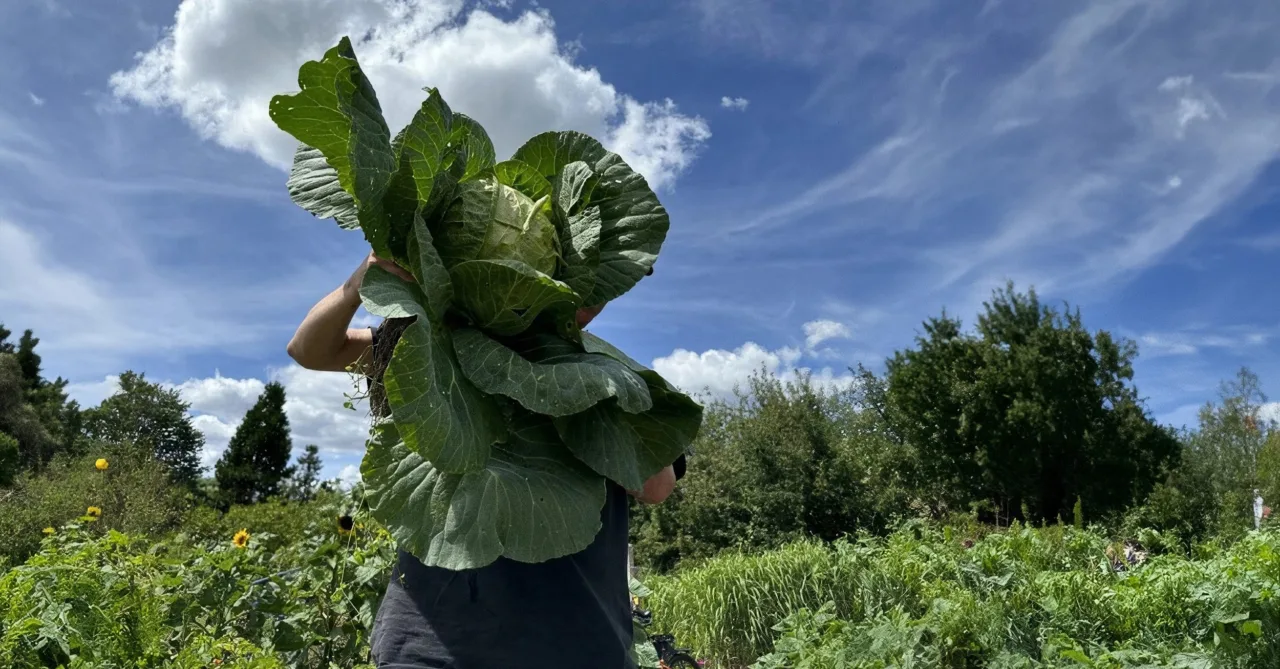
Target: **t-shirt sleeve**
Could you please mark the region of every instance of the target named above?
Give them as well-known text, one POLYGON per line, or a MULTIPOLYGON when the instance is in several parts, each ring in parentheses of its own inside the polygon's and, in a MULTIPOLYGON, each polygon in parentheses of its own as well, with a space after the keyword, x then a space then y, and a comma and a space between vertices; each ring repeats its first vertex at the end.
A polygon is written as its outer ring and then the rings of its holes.
POLYGON ((676 479, 679 480, 685 476, 687 462, 685 454, 681 454, 677 460, 672 464, 676 479))

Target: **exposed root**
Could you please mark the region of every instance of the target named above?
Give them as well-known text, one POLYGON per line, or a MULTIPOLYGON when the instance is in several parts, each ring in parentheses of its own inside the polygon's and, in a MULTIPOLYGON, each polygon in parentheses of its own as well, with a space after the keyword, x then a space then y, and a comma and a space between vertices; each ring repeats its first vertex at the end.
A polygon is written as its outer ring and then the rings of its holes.
POLYGON ((385 319, 374 331, 374 343, 369 362, 364 366, 369 383, 368 396, 372 415, 376 418, 383 418, 391 414, 382 380, 393 354, 395 347, 404 331, 416 318, 410 317, 403 318, 385 319))

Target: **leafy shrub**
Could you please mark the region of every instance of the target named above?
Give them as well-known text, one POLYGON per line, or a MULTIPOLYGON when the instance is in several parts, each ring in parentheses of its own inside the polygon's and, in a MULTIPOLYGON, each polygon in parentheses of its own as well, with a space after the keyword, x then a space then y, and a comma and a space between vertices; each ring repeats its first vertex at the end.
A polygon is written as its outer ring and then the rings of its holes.
POLYGON ((807 537, 830 541, 859 530, 879 531, 889 524, 892 514, 908 511, 907 499, 894 471, 903 454, 885 435, 874 412, 859 411, 851 396, 814 382, 805 374, 789 382, 757 372, 733 401, 714 401, 708 405, 687 474, 674 495, 661 505, 634 509, 632 535, 638 563, 659 571, 671 570, 678 562, 707 559, 724 550, 747 552, 765 550, 807 537))
POLYGON ((241 528, 250 528, 259 537, 269 536, 269 546, 275 548, 296 543, 313 534, 332 535, 338 532, 337 518, 352 511, 355 505, 348 496, 335 491, 325 490, 320 492, 311 500, 303 502, 277 498, 254 504, 232 506, 224 513, 208 507, 192 506, 185 516, 180 529, 182 533, 197 541, 216 541, 232 535, 241 528))
POLYGON ((67 522, 84 514, 89 506, 101 508, 101 518, 86 530, 100 535, 110 530, 141 534, 159 534, 176 526, 188 504, 188 494, 170 482, 168 468, 154 460, 149 453, 127 446, 100 446, 89 449, 92 453, 79 457, 61 456, 53 460, 43 473, 25 473, 16 480, 13 488, 0 492, 0 537, 6 538, 0 545, 0 555, 8 556, 16 565, 38 550, 42 530, 47 527, 57 528, 67 522), (97 470, 95 461, 104 457, 109 463, 107 470, 97 470))
POLYGON ((315 529, 293 543, 277 545, 253 526, 239 543, 229 534, 211 542, 193 541, 189 534, 158 542, 113 531, 101 533, 94 521, 69 522, 43 538, 39 553, 0 576, 0 666, 19 668, 51 666, 151 666, 171 659, 180 667, 224 666, 239 667, 356 667, 368 661, 368 637, 395 552, 390 536, 362 514, 356 514, 350 533, 315 529))
POLYGON ((757 656, 759 668, 932 666, 941 667, 1111 667, 1134 666, 1262 667, 1280 664, 1280 605, 1273 594, 1280 591, 1280 532, 1250 533, 1229 548, 1205 547, 1194 559, 1175 554, 1152 556, 1147 562, 1117 571, 1107 556, 1108 538, 1069 526, 1037 529, 1018 526, 974 540, 912 522, 888 537, 824 545, 801 543, 756 556, 725 555, 671 577, 648 579, 655 622, 723 667, 742 666, 757 656))

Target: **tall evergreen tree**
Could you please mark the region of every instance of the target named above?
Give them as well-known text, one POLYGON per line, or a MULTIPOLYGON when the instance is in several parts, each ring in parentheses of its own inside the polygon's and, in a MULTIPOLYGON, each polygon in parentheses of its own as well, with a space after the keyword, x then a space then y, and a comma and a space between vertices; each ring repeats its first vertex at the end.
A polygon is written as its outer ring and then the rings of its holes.
POLYGON ((150 450, 156 459, 169 466, 174 481, 192 485, 201 474, 200 454, 204 444, 203 436, 193 425, 187 413, 190 405, 182 400, 178 390, 162 388, 159 384, 146 381, 144 374, 126 371, 119 378, 120 390, 96 407, 83 412, 83 428, 86 438, 105 442, 130 444, 150 450))
POLYGON ((305 447, 303 454, 298 457, 294 468, 294 472, 289 483, 289 496, 298 500, 308 500, 313 496, 319 483, 322 466, 322 461, 318 454, 318 446, 311 444, 305 447))
POLYGON ((9 435, 17 444, 19 468, 25 470, 38 468, 49 461, 54 453, 56 441, 45 426, 37 410, 28 402, 21 368, 15 353, 0 353, 0 432, 9 435))
POLYGON ((280 493, 281 484, 292 472, 289 463, 292 447, 288 419, 284 412, 285 389, 279 382, 270 382, 237 429, 226 451, 216 464, 215 470, 219 488, 226 502, 244 504, 256 502, 280 493))
POLYGON ((26 386, 30 390, 34 390, 42 384, 41 371, 41 357, 34 350, 40 340, 34 337, 32 330, 26 329, 20 339, 15 355, 16 354, 26 386))

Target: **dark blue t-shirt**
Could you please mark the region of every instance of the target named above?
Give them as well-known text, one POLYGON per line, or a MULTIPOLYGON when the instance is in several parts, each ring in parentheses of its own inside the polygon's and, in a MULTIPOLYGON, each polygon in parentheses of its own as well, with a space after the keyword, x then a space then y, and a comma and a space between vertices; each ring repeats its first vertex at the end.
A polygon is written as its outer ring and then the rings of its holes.
POLYGON ((377 667, 403 669, 629 669, 635 666, 630 659, 632 629, 627 567, 629 495, 618 485, 610 483, 600 531, 591 545, 579 553, 537 564, 528 564, 502 559, 477 570, 455 571, 426 566, 411 555, 402 551, 376 618, 372 635, 373 659, 377 667))

